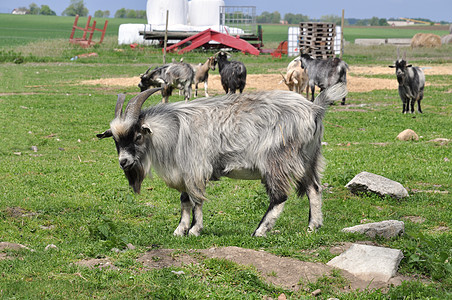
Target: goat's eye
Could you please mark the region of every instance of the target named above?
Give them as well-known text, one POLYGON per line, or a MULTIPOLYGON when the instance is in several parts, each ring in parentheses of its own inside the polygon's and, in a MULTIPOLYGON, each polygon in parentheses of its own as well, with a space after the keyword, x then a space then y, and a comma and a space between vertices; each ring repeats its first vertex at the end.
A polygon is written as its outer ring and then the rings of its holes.
POLYGON ((137 141, 137 142, 142 140, 142 134, 140 133, 136 135, 135 141, 137 141))

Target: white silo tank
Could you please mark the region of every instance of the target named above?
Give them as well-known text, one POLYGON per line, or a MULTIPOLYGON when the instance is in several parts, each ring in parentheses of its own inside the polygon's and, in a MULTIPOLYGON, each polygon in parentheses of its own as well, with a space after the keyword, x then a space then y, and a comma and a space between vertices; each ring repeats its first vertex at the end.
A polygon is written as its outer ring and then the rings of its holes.
POLYGON ((166 24, 166 11, 169 10, 168 25, 172 25, 179 24, 187 25, 188 9, 188 0, 148 0, 146 10, 148 24, 158 25, 162 25, 166 24))
POLYGON ((189 14, 190 25, 195 26, 215 26, 220 24, 219 19, 219 12, 220 6, 225 6, 224 0, 191 0, 189 7, 189 14))

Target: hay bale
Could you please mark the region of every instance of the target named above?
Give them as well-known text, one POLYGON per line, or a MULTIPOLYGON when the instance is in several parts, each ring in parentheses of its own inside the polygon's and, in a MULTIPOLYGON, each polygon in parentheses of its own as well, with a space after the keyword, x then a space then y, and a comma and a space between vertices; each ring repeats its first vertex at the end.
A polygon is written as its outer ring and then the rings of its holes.
POLYGON ((419 140, 419 136, 414 131, 410 129, 407 129, 398 134, 397 139, 401 141, 409 141, 413 140, 417 141, 419 140))
POLYGON ((452 44, 452 34, 447 34, 449 35, 446 35, 442 37, 441 38, 441 43, 444 44, 452 44))
POLYGON ((412 38, 411 42, 411 46, 412 48, 421 47, 437 47, 441 46, 441 37, 437 35, 428 33, 418 33, 412 38))

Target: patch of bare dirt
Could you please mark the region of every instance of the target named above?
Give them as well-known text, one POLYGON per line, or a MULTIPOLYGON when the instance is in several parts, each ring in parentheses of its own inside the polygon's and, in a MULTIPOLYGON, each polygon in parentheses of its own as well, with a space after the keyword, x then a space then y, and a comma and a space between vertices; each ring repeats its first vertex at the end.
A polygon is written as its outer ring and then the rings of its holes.
MULTIPOLYGON (((374 78, 363 77, 363 75, 394 74, 394 70, 388 67, 372 66, 354 66, 350 68, 347 78, 347 87, 350 92, 369 92, 375 90, 395 90, 399 87, 394 75, 394 79, 374 78)), ((275 90, 287 90, 287 88, 283 83, 279 84, 281 78, 281 74, 248 74, 247 78, 246 91, 275 90)), ((140 81, 140 77, 132 77, 126 78, 107 78, 81 81, 80 84, 87 85, 98 85, 106 87, 126 87, 137 86, 140 81)), ((452 75, 452 65, 433 66, 425 67, 424 71, 426 75, 452 75)), ((223 90, 220 79, 220 75, 216 74, 210 74, 209 79, 209 91, 213 94, 222 94, 223 90)), ((199 89, 200 96, 204 95, 203 87, 199 89)))
MULTIPOLYGON (((349 72, 355 75, 385 75, 389 74, 391 75, 395 75, 394 69, 386 66, 351 66, 349 72)), ((420 66, 426 75, 452 75, 452 65, 448 64, 442 65, 420 66)))
MULTIPOLYGON (((347 81, 347 87, 350 92, 367 92, 379 89, 397 89, 398 85, 396 80, 348 76, 347 81)), ((247 77, 247 83, 245 89, 247 91, 276 90, 287 90, 286 86, 283 83, 279 84, 281 77, 279 74, 249 74, 247 77)), ((110 78, 80 81, 80 84, 87 85, 93 85, 125 87, 137 86, 140 81, 140 77, 133 77, 129 78, 110 78)), ((223 90, 220 79, 220 75, 210 75, 209 78, 208 88, 210 93, 217 94, 222 94, 223 90)), ((201 97, 204 95, 203 87, 198 91, 201 97)))
MULTIPOLYGON (((189 264, 195 264, 200 262, 203 258, 215 258, 226 259, 241 265, 253 266, 261 275, 264 280, 271 284, 293 290, 297 290, 303 287, 304 283, 315 282, 321 277, 331 275, 333 268, 321 263, 304 262, 296 259, 278 256, 262 251, 230 246, 231 247, 214 248, 185 252, 179 250, 167 249, 153 249, 144 254, 138 259, 146 268, 153 269, 157 269, 175 266, 180 267, 189 264)), ((341 273, 348 283, 341 289, 344 291, 350 291, 357 290, 387 288, 392 285, 399 285, 405 280, 409 280, 409 278, 398 276, 394 277, 388 282, 371 282, 363 280, 343 270, 341 273)), ((347 249, 351 245, 342 245, 338 251, 336 248, 336 253, 339 254, 347 249)))
POLYGON ((6 215, 7 216, 12 218, 29 217, 37 215, 37 213, 29 211, 23 208, 19 207, 7 207, 4 211, 6 215))
MULTIPOLYGON (((232 246, 226 247, 195 250, 153 249, 141 255, 137 260, 143 264, 144 270, 159 269, 171 267, 183 267, 186 265, 202 263, 204 259, 211 258, 225 259, 241 265, 250 266, 254 267, 265 281, 271 284, 295 291, 304 288, 307 283, 314 282, 325 276, 331 276, 334 268, 321 263, 306 262, 291 258, 278 256, 262 250, 260 251, 232 246)), ((339 289, 344 292, 369 289, 381 289, 384 291, 393 286, 401 285, 403 281, 412 280, 414 278, 398 275, 392 278, 387 282, 370 281, 363 280, 343 270, 340 272, 346 283, 339 289)), ((84 260, 74 263, 77 265, 91 268, 110 269, 117 270, 118 268, 107 258, 102 259, 92 259, 84 260)), ((339 255, 350 247, 352 243, 343 243, 330 249, 331 253, 339 255)), ((373 244, 373 242, 361 242, 365 244, 373 244)), ((185 274, 181 271, 181 275, 185 274)))
POLYGON ((114 270, 118 270, 118 268, 112 264, 109 260, 110 259, 103 258, 105 259, 88 259, 76 262, 75 265, 91 268, 108 269, 114 270))
POLYGON ((6 252, 5 254, 4 251, 11 250, 16 251, 23 250, 27 250, 34 251, 29 248, 23 245, 15 243, 5 242, 0 242, 0 260, 9 259, 14 259, 14 257, 8 256, 6 252))

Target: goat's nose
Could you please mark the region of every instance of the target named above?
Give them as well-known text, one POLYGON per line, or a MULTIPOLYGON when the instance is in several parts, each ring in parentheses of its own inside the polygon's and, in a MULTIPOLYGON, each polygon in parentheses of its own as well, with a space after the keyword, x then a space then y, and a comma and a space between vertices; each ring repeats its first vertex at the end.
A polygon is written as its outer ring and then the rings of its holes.
POLYGON ((123 170, 126 170, 131 167, 132 163, 129 159, 125 158, 121 159, 120 158, 119 163, 120 165, 123 170))

